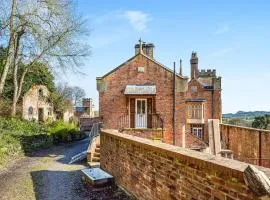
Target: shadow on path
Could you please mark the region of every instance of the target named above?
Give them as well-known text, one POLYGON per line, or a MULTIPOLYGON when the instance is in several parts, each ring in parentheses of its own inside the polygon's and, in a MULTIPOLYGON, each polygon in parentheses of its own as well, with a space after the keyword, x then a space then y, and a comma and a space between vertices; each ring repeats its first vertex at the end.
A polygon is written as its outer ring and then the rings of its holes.
POLYGON ((96 200, 100 199, 105 200, 125 200, 132 199, 126 195, 123 191, 116 186, 112 186, 103 188, 94 188, 84 184, 81 180, 81 176, 82 174, 80 170, 72 171, 51 171, 43 170, 39 171, 31 172, 32 179, 34 184, 35 198, 38 200, 82 200, 91 199, 96 200))

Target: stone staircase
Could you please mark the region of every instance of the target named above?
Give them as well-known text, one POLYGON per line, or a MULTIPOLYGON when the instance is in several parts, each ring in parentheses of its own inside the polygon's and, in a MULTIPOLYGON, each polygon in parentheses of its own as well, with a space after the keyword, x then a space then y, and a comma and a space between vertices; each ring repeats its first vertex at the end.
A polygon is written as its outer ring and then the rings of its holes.
POLYGON ((96 144, 96 146, 94 150, 93 155, 91 157, 91 162, 97 162, 95 163, 100 162, 100 144, 96 144))

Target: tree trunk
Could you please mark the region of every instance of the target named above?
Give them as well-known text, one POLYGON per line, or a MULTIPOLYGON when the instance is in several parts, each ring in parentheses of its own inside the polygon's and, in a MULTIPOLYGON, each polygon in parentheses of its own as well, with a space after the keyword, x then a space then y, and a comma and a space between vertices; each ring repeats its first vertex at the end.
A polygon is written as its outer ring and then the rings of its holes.
MULTIPOLYGON (((11 112, 11 116, 15 116, 16 114, 17 103, 19 98, 19 91, 21 91, 21 86, 18 86, 18 76, 19 58, 19 54, 18 56, 20 49, 20 40, 23 34, 24 34, 24 30, 20 30, 22 31, 18 32, 16 39, 14 51, 15 51, 14 56, 14 62, 13 79, 14 88, 13 97, 12 108, 11 112)), ((24 72, 22 75, 23 79, 24 74, 24 72)))
POLYGON ((16 0, 13 0, 12 3, 12 8, 9 25, 10 27, 10 37, 9 41, 8 50, 7 59, 4 66, 3 72, 0 79, 0 96, 2 95, 6 79, 9 69, 12 64, 12 61, 14 57, 15 39, 15 33, 13 23, 14 17, 16 13, 16 0))

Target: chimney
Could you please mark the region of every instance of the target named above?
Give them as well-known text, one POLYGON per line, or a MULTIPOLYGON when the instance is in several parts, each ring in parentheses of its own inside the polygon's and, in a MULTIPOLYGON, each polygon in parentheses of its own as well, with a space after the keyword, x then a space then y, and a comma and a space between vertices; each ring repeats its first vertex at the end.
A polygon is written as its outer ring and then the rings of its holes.
POLYGON ((193 51, 191 57, 190 61, 191 67, 191 79, 196 79, 198 75, 198 60, 197 53, 193 51))
MULTIPOLYGON (((150 43, 148 43, 146 44, 145 42, 141 44, 142 46, 142 50, 143 54, 147 55, 148 57, 153 58, 153 54, 154 48, 155 47, 154 44, 150 43)), ((140 44, 136 44, 135 47, 135 54, 141 53, 140 52, 140 44)))

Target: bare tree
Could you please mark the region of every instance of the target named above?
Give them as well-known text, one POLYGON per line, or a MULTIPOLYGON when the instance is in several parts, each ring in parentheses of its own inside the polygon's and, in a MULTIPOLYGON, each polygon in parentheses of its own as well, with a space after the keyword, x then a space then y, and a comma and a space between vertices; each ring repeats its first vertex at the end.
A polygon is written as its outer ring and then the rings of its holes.
POLYGON ((69 83, 58 83, 57 87, 57 91, 59 94, 61 96, 71 101, 73 101, 73 92, 72 87, 67 84, 69 83))
MULTIPOLYGON (((81 63, 79 59, 89 55, 89 47, 82 42, 82 39, 87 33, 83 27, 84 22, 81 17, 77 17, 74 13, 72 8, 74 3, 70 0, 13 0, 12 2, 10 15, 0 15, 2 23, 1 29, 3 30, 9 40, 8 47, 8 53, 7 58, 1 78, 0 83, 0 97, 2 94, 7 72, 12 67, 13 69, 14 91, 12 115, 16 115, 16 105, 21 93, 21 89, 27 72, 34 67, 37 62, 47 63, 54 71, 65 70, 72 70, 77 72, 81 63), (20 66, 22 66, 23 73, 19 78, 17 71, 20 66), (19 63, 23 63, 23 65, 19 65, 19 63)), ((9 5, 6 1, 5 6, 9 5)))
POLYGON ((74 104, 75 105, 81 102, 83 97, 85 97, 85 93, 84 89, 81 88, 77 86, 70 86, 66 83, 59 83, 57 86, 57 90, 60 95, 65 98, 73 102, 74 104))
POLYGON ((84 89, 81 88, 77 86, 74 86, 73 89, 73 96, 74 104, 76 105, 81 102, 82 102, 82 98, 84 98, 86 94, 85 93, 84 89))

